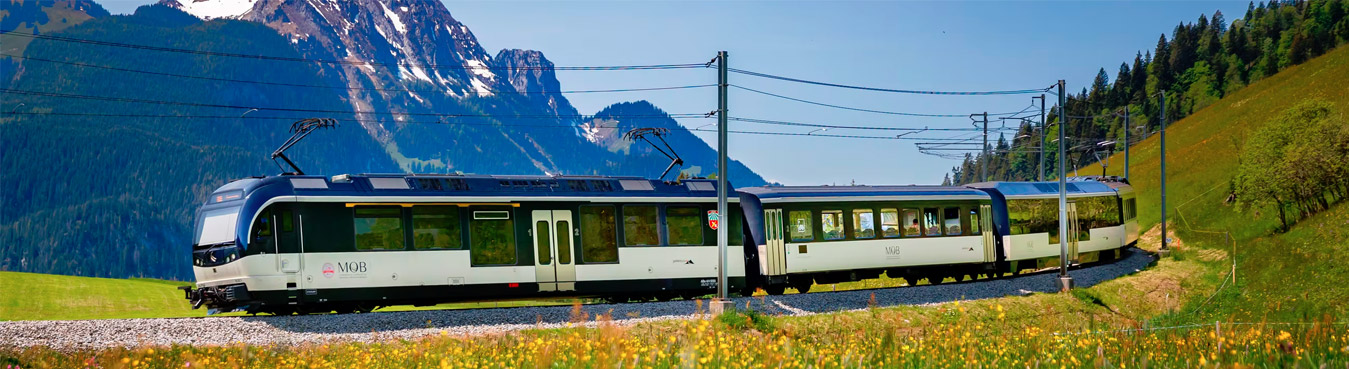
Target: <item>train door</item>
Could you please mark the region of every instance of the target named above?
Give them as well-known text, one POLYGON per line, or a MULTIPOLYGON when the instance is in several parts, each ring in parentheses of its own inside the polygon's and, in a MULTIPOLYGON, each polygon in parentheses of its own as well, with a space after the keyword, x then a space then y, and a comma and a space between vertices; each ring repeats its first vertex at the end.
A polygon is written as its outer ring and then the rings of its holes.
POLYGON ((276 210, 272 211, 273 223, 277 230, 277 247, 276 252, 278 272, 282 274, 286 283, 287 296, 291 304, 298 303, 302 286, 301 274, 303 258, 301 254, 303 250, 301 228, 291 207, 286 204, 273 205, 276 210))
POLYGON ((765 275, 781 275, 786 274, 785 242, 783 228, 782 209, 765 209, 763 218, 765 237, 765 245, 759 249, 761 272, 765 275))
POLYGON ((536 272, 536 280, 539 284, 540 291, 574 291, 576 278, 572 243, 574 230, 571 211, 565 210, 534 210, 532 214, 533 225, 531 229, 535 254, 536 272))
POLYGON ((980 206, 977 214, 978 218, 976 220, 983 239, 984 251, 984 261, 989 263, 997 261, 996 240, 992 224, 991 213, 991 205, 984 204, 980 206))
POLYGON ((1078 256, 1080 229, 1080 225, 1078 221, 1078 210, 1075 202, 1068 202, 1066 210, 1067 218, 1066 220, 1068 228, 1068 238, 1067 242, 1068 248, 1067 253, 1070 265, 1076 263, 1078 256))

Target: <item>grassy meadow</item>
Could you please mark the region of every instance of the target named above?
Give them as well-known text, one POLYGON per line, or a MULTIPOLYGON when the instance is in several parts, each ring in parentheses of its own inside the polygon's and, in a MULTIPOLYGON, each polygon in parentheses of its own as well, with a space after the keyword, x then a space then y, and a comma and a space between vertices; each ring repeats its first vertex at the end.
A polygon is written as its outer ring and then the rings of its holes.
MULTIPOLYGON (((1211 321, 1216 319, 1271 320, 1309 320, 1328 314, 1340 320, 1349 320, 1349 272, 1343 265, 1349 256, 1349 208, 1344 203, 1305 219, 1284 233, 1274 233, 1279 224, 1277 211, 1271 207, 1250 207, 1229 199, 1244 139, 1258 128, 1304 100, 1317 99, 1329 102, 1338 114, 1349 114, 1349 47, 1341 47, 1322 56, 1259 81, 1171 125, 1167 131, 1167 166, 1168 224, 1189 247, 1200 249, 1210 256, 1205 263, 1219 272, 1220 279, 1231 269, 1232 259, 1214 257, 1235 250, 1237 279, 1207 303, 1193 315, 1168 317, 1178 322, 1211 321)), ((1160 223, 1160 136, 1154 135, 1131 148, 1131 183, 1139 192, 1139 220, 1145 230, 1160 223)), ((1122 152, 1109 159, 1108 174, 1123 175, 1122 152)))
MULTIPOLYGON (((193 309, 178 287, 192 284, 187 282, 152 279, 113 279, 14 272, 0 272, 0 320, 57 320, 206 317, 206 309, 193 309)), ((569 299, 555 300, 511 300, 496 302, 469 302, 449 303, 426 307, 398 306, 383 308, 377 311, 400 311, 558 305, 568 305, 573 302, 569 299)), ((225 313, 217 316, 244 316, 246 313, 225 313)))

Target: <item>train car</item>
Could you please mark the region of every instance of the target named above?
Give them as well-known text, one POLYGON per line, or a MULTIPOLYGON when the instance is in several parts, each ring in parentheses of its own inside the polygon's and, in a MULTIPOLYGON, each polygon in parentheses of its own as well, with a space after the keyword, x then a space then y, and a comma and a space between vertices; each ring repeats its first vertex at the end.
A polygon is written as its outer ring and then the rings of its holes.
POLYGON ((1124 244, 1128 246, 1136 245, 1140 234, 1140 229, 1137 219, 1136 192, 1131 186, 1127 179, 1115 176, 1106 176, 1102 177, 1092 177, 1082 178, 1082 180, 1093 180, 1103 183, 1116 190, 1119 199, 1125 233, 1125 239, 1124 244))
POLYGON ((992 272, 996 255, 990 227, 992 196, 980 190, 957 187, 923 186, 779 186, 738 189, 747 225, 746 257, 754 285, 764 288, 769 294, 781 294, 788 285, 806 293, 813 283, 834 283, 880 277, 882 272, 893 278, 904 278, 911 286, 923 278, 936 285, 949 276, 959 280, 992 272))
MULTIPOLYGON (((1059 216, 1059 186, 1057 182, 988 182, 971 184, 966 187, 984 191, 993 197, 993 227, 999 246, 997 250, 1000 270, 1013 273, 1028 269, 1039 269, 1060 265, 1059 216)), ((1129 233, 1125 225, 1119 193, 1116 189, 1102 182, 1076 180, 1066 183, 1068 205, 1067 212, 1069 230, 1067 244, 1070 263, 1083 263, 1116 258, 1123 247, 1128 245, 1129 233)))
MULTIPOLYGON (((214 311, 289 313, 369 311, 377 307, 403 304, 426 305, 455 301, 547 296, 597 296, 615 300, 701 296, 716 291, 718 259, 714 226, 729 226, 732 246, 742 242, 742 220, 733 197, 729 217, 716 217, 716 181, 688 179, 679 183, 624 177, 398 175, 285 176, 253 177, 234 181, 213 192, 197 213, 192 258, 197 288, 183 288, 195 307, 206 306, 214 311)), ((728 262, 729 287, 739 289, 745 284, 744 262, 728 262)), ((741 256, 740 247, 733 246, 728 253, 741 256)))

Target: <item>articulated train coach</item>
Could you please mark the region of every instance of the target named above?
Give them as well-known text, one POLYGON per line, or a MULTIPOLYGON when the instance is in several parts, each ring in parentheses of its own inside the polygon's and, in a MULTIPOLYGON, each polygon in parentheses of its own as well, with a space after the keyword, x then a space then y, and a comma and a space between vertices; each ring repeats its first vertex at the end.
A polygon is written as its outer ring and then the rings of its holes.
MULTIPOLYGON (((829 186, 744 188, 730 198, 729 215, 716 213, 716 181, 695 179, 671 182, 628 177, 401 175, 280 176, 256 177, 234 181, 213 192, 197 212, 192 259, 197 288, 184 288, 194 307, 280 314, 320 312, 362 312, 389 305, 426 305, 457 301, 556 296, 594 296, 616 301, 698 297, 717 289, 716 227, 727 227, 729 237, 728 290, 747 294, 759 288, 776 295, 791 287, 806 293, 814 283, 833 283, 889 276, 912 284, 988 276, 1058 265, 1057 201, 1057 183, 984 183, 961 187, 917 186, 829 186)), ((1121 248, 1136 240, 1132 191, 1124 181, 1083 180, 1069 183, 1070 251, 1072 260, 1084 262, 1115 257, 1121 248)))

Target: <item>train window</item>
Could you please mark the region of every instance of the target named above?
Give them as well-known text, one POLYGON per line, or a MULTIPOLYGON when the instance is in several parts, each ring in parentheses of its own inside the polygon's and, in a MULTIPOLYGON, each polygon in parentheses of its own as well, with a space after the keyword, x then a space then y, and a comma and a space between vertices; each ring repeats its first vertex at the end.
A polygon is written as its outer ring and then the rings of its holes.
POLYGON ((811 223, 811 211, 790 211, 789 216, 790 223, 787 225, 790 229, 791 237, 791 241, 813 241, 813 227, 811 223))
POLYGON ((665 216, 668 240, 670 245, 703 245, 702 217, 699 208, 683 206, 679 207, 670 206, 666 208, 665 216))
POLYGON ((514 225, 509 216, 510 211, 473 211, 473 219, 469 222, 470 242, 470 257, 473 265, 507 265, 516 263, 516 247, 514 225))
POLYGON ((640 246, 659 245, 658 222, 658 214, 657 207, 653 205, 642 205, 638 206, 623 206, 623 214, 624 246, 640 246))
POLYGON ((294 231, 293 222, 293 215, 291 210, 282 210, 280 217, 280 221, 281 227, 283 232, 290 232, 294 231))
POLYGON ((1007 201, 1008 216, 1012 235, 1046 233, 1050 235, 1051 243, 1057 243, 1058 231, 1058 199, 1016 199, 1007 201))
POLYGON ((559 263, 566 264, 572 264, 571 255, 571 227, 567 221, 558 221, 556 224, 556 233, 557 249, 558 253, 557 258, 559 263))
POLYGON ((727 228, 728 236, 728 245, 732 246, 739 245, 743 245, 743 220, 740 211, 737 209, 732 209, 729 219, 729 228, 727 228))
POLYGON ((981 235, 981 230, 980 228, 982 224, 978 208, 971 208, 969 211, 969 223, 970 221, 969 234, 972 235, 981 235))
POLYGON ((886 209, 881 209, 881 220, 882 236, 887 238, 898 237, 900 236, 899 214, 897 209, 888 208, 886 209))
POLYGON ((551 250, 549 236, 549 221, 536 221, 534 236, 537 250, 537 264, 542 265, 549 265, 551 262, 551 250))
POLYGON ((915 209, 903 209, 903 222, 904 226, 903 233, 904 237, 918 237, 922 235, 921 227, 919 221, 918 211, 915 209))
POLYGON ((943 220, 946 233, 946 235, 960 235, 962 234, 960 214, 961 214, 960 208, 944 208, 943 220))
POLYGON ((923 211, 923 219, 922 223, 925 235, 930 236, 939 236, 942 234, 939 220, 938 210, 934 208, 925 208, 923 211))
POLYGON ((273 235, 271 214, 271 210, 265 210, 258 215, 252 227, 252 234, 249 240, 248 248, 254 250, 259 250, 263 251, 270 250, 274 250, 273 243, 274 239, 273 235))
POLYGON ((821 219, 822 235, 825 240, 839 240, 844 238, 844 228, 841 210, 825 210, 821 212, 821 219))
POLYGON ((581 255, 582 260, 587 263, 605 263, 618 261, 617 234, 615 211, 614 206, 582 206, 580 210, 580 217, 581 239, 582 244, 581 255))
POLYGON ((396 250, 405 248, 403 227, 402 210, 398 207, 356 207, 354 218, 356 249, 361 250, 396 250))
POLYGON ((413 206, 412 211, 413 241, 414 249, 460 249, 462 245, 462 235, 460 229, 460 215, 458 206, 413 206))
POLYGON ((874 215, 872 209, 854 209, 852 213, 854 234, 854 238, 859 239, 866 239, 875 238, 875 232, 874 215))
POLYGON ((253 227, 253 239, 264 238, 268 238, 272 237, 272 227, 271 210, 266 210, 258 215, 253 227))

